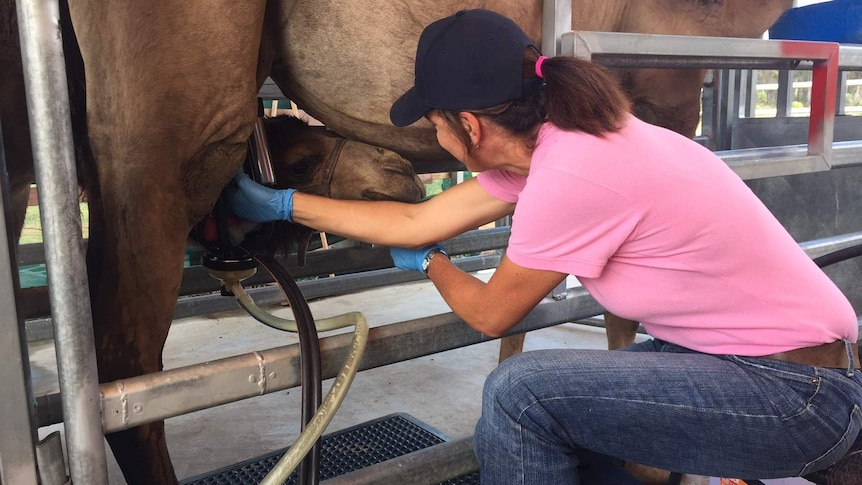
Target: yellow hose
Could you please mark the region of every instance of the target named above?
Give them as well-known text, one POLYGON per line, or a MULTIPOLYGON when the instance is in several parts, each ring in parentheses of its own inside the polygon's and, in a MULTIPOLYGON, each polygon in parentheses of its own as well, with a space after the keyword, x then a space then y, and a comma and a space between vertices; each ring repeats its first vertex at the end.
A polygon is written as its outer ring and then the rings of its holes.
MULTIPOLYGON (((240 305, 254 318, 264 324, 277 329, 292 332, 297 332, 296 320, 284 319, 271 314, 258 307, 251 297, 245 290, 239 281, 233 280, 231 281, 225 281, 225 285, 236 297, 240 305)), ((351 313, 315 320, 315 325, 318 331, 321 332, 338 329, 348 326, 354 325, 354 320, 351 313)))
POLYGON ((291 447, 260 483, 260 485, 281 485, 298 465, 304 456, 310 451, 332 419, 343 401, 358 369, 367 340, 369 327, 363 314, 359 312, 352 312, 339 317, 353 320, 355 329, 349 352, 341 369, 332 386, 315 415, 291 447))
MULTIPOLYGON (((332 386, 314 416, 294 443, 264 478, 259 485, 282 485, 318 440, 332 419, 342 403, 357 372, 367 342, 369 329, 365 316, 359 312, 346 313, 314 322, 318 331, 327 331, 353 325, 355 329, 347 357, 332 386)), ((240 272, 220 272, 210 270, 211 274, 222 282, 235 296, 242 307, 254 318, 262 323, 277 329, 293 332, 297 331, 296 321, 277 317, 261 309, 247 293, 241 284, 242 280, 253 275, 254 271, 240 272)))

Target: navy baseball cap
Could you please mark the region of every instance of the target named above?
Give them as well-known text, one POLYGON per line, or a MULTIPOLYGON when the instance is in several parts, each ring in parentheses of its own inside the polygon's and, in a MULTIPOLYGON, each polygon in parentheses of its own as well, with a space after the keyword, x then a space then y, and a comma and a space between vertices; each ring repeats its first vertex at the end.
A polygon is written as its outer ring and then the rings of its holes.
POLYGON ((451 111, 458 111, 493 107, 521 97, 524 93, 524 83, 522 79, 522 64, 524 52, 529 46, 535 46, 519 26, 510 19, 492 11, 477 9, 460 11, 451 16, 436 21, 425 28, 418 42, 415 64, 415 84, 394 103, 390 111, 390 117, 393 124, 400 127, 414 123, 433 108, 451 111))

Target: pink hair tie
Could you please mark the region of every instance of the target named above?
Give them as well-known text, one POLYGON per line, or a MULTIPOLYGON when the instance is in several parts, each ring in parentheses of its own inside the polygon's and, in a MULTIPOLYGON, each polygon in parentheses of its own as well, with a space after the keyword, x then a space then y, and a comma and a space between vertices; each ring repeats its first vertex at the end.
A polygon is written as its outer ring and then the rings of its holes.
POLYGON ((535 69, 536 75, 540 78, 544 79, 544 76, 542 72, 542 66, 544 62, 544 61, 548 59, 549 58, 543 55, 537 59, 537 60, 535 64, 535 69))

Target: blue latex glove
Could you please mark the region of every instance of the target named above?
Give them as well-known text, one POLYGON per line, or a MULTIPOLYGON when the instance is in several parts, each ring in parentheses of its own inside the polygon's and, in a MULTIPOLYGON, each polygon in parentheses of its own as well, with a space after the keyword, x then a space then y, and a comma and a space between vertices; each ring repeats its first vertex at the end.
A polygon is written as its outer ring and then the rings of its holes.
POLYGON ((443 250, 443 247, 438 244, 433 244, 420 249, 410 249, 394 247, 390 247, 390 253, 396 267, 403 270, 413 270, 422 272, 422 265, 426 256, 433 250, 443 250))
POLYGON ((225 199, 228 211, 241 218, 258 223, 283 220, 293 223, 293 194, 297 191, 293 189, 273 189, 254 182, 246 174, 241 171, 234 179, 235 184, 225 189, 225 199))

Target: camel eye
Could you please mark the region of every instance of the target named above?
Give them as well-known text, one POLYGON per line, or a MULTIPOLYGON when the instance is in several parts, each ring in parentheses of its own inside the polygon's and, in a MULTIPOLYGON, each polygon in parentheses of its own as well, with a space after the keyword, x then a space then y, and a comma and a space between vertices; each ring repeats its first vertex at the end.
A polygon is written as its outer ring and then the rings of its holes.
POLYGON ((307 156, 302 158, 295 163, 291 165, 290 170, 293 175, 299 177, 307 175, 311 171, 311 167, 316 163, 316 157, 311 156, 307 156))

